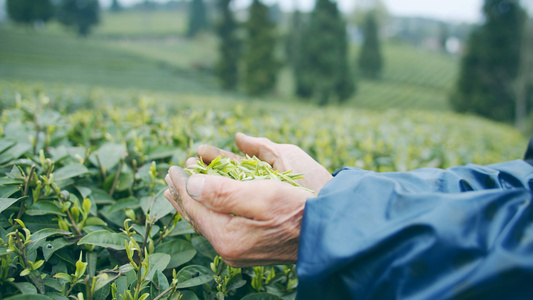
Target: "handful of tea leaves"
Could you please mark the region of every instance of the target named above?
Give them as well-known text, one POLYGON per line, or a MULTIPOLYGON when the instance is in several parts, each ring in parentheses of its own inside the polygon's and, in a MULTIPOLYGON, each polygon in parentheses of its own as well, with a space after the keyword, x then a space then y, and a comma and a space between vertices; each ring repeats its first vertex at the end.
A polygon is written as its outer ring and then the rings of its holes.
POLYGON ((218 175, 231 178, 235 180, 244 181, 268 179, 286 182, 292 185, 306 190, 312 193, 315 192, 302 186, 295 182, 295 180, 304 178, 302 174, 293 174, 291 170, 283 172, 274 169, 266 162, 262 161, 255 156, 251 157, 247 155, 239 161, 228 158, 224 156, 219 156, 213 160, 210 164, 206 165, 201 158, 196 164, 190 166, 185 169, 189 175, 196 174, 218 175))

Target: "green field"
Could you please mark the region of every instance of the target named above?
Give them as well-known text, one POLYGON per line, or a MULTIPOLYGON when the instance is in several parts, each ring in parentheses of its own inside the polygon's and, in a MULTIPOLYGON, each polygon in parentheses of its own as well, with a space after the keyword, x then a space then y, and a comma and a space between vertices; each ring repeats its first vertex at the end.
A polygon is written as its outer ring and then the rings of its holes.
MULTIPOLYGON (((61 83, 73 83, 89 85, 186 93, 225 94, 218 87, 213 74, 213 67, 217 59, 217 39, 211 34, 205 34, 193 39, 183 38, 183 32, 186 24, 184 16, 180 12, 154 11, 148 12, 130 11, 117 14, 104 13, 100 25, 88 39, 78 38, 54 23, 39 31, 15 28, 8 24, 0 25, 0 35, 4 41, 0 46, 0 78, 61 83)), ((453 85, 457 71, 457 58, 416 48, 400 43, 388 42, 383 44, 385 67, 382 79, 377 81, 358 79, 358 93, 349 100, 349 106, 371 109, 405 109, 448 110, 447 96, 453 85)), ((273 94, 263 98, 273 101, 293 99, 293 79, 290 71, 286 67, 279 75, 277 87, 273 94)), ((354 45, 350 57, 354 66, 358 50, 354 45)))

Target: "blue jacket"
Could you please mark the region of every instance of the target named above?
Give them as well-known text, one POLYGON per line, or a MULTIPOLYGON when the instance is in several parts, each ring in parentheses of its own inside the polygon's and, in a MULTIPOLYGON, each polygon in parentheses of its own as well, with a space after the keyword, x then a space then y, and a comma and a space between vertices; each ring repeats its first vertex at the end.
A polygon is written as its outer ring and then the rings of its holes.
POLYGON ((300 239, 297 269, 299 281, 297 299, 484 299, 533 299, 533 165, 533 137, 524 159, 486 166, 470 165, 450 168, 445 170, 425 168, 408 172, 379 173, 353 168, 344 168, 336 172, 333 179, 322 189, 318 197, 308 200, 304 211, 300 239))

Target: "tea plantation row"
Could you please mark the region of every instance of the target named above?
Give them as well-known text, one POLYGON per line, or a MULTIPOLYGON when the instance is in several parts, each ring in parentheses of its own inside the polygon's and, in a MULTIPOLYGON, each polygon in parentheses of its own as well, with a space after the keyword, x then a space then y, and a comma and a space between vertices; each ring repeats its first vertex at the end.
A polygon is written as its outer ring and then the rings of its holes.
POLYGON ((236 269, 226 267, 206 240, 192 231, 161 194, 166 187, 163 180, 169 165, 182 165, 200 143, 207 143, 235 151, 233 136, 237 131, 270 138, 274 141, 299 145, 330 170, 350 165, 377 171, 400 171, 423 167, 444 167, 468 163, 486 164, 520 158, 527 143, 526 137, 509 127, 477 118, 445 113, 414 111, 386 111, 382 112, 289 104, 285 105, 185 95, 151 94, 106 89, 74 88, 62 86, 46 86, 0 81, 0 239, 0 298, 21 299, 108 299, 294 299, 297 283, 294 266, 277 266, 236 269))

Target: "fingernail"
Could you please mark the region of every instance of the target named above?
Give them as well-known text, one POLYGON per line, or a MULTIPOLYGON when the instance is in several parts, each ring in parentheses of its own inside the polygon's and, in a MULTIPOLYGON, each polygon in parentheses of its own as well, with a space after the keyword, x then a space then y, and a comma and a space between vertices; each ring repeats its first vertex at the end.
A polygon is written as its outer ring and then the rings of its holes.
POLYGON ((193 175, 188 179, 186 188, 188 193, 193 199, 198 200, 201 196, 205 183, 205 177, 201 175, 193 175))

